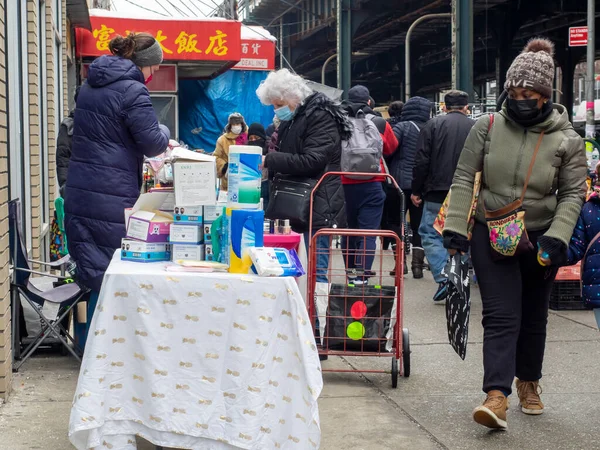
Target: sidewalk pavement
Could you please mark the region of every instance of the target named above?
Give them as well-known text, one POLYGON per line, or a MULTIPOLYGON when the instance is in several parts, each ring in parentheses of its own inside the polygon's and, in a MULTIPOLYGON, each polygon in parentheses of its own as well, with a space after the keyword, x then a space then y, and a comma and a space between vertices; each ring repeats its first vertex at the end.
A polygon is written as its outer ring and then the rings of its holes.
MULTIPOLYGON (((471 410, 485 398, 481 390, 482 372, 482 351, 481 304, 478 289, 473 289, 473 305, 467 359, 462 362, 448 344, 445 320, 445 307, 434 305, 431 299, 436 286, 428 272, 423 280, 417 280, 407 277, 405 287, 405 326, 411 331, 412 369, 411 378, 399 380, 398 389, 391 389, 391 376, 375 374, 324 373, 325 388, 319 402, 322 432, 322 450, 463 449, 467 450, 524 448, 541 449, 600 449, 600 436, 598 430, 598 407, 600 400, 600 334, 596 328, 593 313, 588 311, 550 312, 543 385, 544 415, 537 417, 526 416, 517 409, 518 401, 513 395, 508 420, 510 429, 506 432, 491 432, 475 424, 471 418, 471 410)), ((67 436, 69 413, 78 374, 78 366, 71 358, 43 355, 30 360, 15 377, 13 394, 7 404, 0 406, 0 450, 63 450, 71 448, 67 436)), ((332 358, 323 364, 325 368, 389 369, 390 358, 355 358, 332 358)), ((140 442, 139 450, 152 450, 152 445, 140 442)))

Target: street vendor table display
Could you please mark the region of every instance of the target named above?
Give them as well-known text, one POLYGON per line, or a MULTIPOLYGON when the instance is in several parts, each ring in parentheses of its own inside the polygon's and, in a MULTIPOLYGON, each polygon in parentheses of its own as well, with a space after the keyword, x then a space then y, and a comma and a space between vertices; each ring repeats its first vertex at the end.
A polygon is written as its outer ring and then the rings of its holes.
POLYGON ((162 447, 211 450, 250 449, 317 449, 321 443, 317 400, 322 388, 320 364, 305 304, 293 278, 270 278, 222 273, 190 273, 166 271, 167 263, 139 264, 121 261, 117 251, 105 275, 96 311, 93 318, 70 417, 69 437, 76 448, 136 449, 136 434, 162 447))

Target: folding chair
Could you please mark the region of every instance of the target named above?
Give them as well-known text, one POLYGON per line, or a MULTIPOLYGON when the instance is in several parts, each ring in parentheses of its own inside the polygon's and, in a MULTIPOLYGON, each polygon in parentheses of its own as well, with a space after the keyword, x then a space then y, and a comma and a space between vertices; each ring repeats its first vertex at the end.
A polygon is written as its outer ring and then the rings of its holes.
POLYGON ((49 263, 28 259, 26 248, 21 236, 21 208, 19 200, 11 200, 9 204, 9 243, 12 274, 11 279, 11 300, 13 329, 12 336, 13 359, 20 362, 13 364, 13 370, 17 371, 47 338, 51 337, 57 340, 80 362, 82 352, 72 337, 62 324, 63 320, 82 299, 88 290, 81 287, 76 283, 65 284, 46 291, 42 291, 32 284, 30 278, 32 274, 65 281, 64 270, 70 259, 68 255, 55 262, 49 263), (38 315, 41 321, 41 330, 25 350, 21 353, 20 322, 20 316, 21 308, 20 297, 24 298, 38 315), (46 272, 32 270, 31 263, 37 264, 61 271, 61 276, 46 272), (48 318, 44 312, 44 304, 52 311, 59 311, 48 318), (73 348, 69 345, 68 340, 73 344, 73 348))

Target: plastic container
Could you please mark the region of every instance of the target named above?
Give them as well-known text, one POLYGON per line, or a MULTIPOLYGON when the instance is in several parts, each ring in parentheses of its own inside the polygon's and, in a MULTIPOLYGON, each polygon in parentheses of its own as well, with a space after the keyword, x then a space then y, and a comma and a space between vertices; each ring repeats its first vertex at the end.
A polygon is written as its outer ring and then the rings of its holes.
POLYGON ((553 285, 550 299, 549 308, 553 310, 585 310, 587 309, 581 297, 581 283, 577 280, 556 280, 553 285))
POLYGON ((255 146, 244 145, 244 146, 233 145, 229 148, 228 183, 228 198, 227 207, 233 209, 260 209, 261 201, 262 159, 262 148, 255 146))

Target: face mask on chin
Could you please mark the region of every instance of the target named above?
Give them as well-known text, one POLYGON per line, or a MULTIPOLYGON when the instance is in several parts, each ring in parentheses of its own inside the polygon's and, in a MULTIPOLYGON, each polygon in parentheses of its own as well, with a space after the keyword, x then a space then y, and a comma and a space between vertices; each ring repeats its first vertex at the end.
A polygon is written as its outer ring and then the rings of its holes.
POLYGON ((527 120, 531 120, 536 118, 540 113, 540 109, 538 106, 538 99, 534 99, 516 100, 508 98, 507 103, 507 107, 516 119, 527 120))

